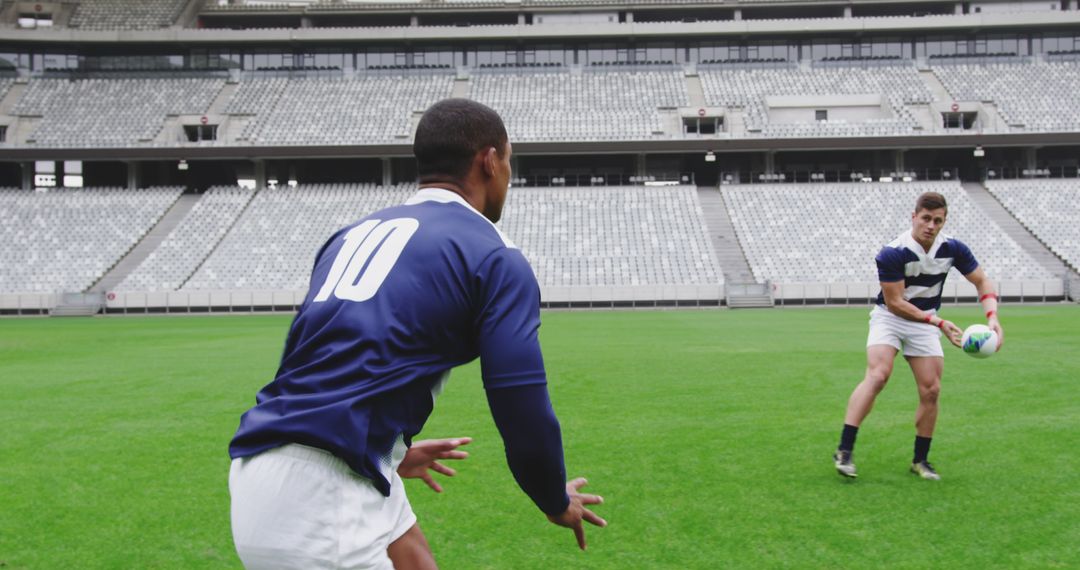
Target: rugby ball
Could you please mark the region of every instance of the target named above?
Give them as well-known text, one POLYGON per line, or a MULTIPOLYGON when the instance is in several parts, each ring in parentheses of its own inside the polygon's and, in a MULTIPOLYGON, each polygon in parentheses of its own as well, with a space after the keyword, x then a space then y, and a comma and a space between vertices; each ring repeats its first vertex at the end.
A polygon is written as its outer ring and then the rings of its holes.
POLYGON ((987 358, 991 356, 996 352, 998 344, 998 337, 996 333, 986 325, 978 324, 967 327, 962 336, 961 347, 964 352, 976 358, 987 358))

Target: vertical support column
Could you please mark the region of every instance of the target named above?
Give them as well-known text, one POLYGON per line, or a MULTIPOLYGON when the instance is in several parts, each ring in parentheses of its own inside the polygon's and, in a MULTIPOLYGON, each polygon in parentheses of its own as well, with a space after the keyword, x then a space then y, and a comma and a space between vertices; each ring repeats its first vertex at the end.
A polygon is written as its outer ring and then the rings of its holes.
POLYGON ((1033 147, 1024 149, 1024 163, 1026 169, 1037 169, 1037 148, 1033 147))
POLYGON ((906 171, 905 164, 905 156, 906 150, 902 149, 897 149, 893 151, 893 165, 896 173, 901 173, 906 171))
POLYGON ((389 157, 380 158, 382 174, 382 186, 390 186, 393 182, 392 162, 389 157))
POLYGON ((625 23, 633 23, 634 19, 633 12, 629 11, 628 10, 625 14, 625 23))
POLYGON ((775 173, 775 159, 776 151, 769 150, 765 154, 765 172, 769 174, 775 173))
POLYGON ((517 24, 520 25, 526 25, 526 15, 523 13, 519 13, 517 16, 517 24))
POLYGON ((736 9, 734 10, 733 19, 736 21, 740 21, 743 19, 742 16, 742 10, 740 9, 736 9))
POLYGON ((852 7, 850 6, 845 6, 844 8, 843 17, 846 18, 851 18, 853 17, 852 12, 852 7))
POLYGON ((957 2, 955 5, 954 13, 958 15, 964 14, 963 2, 957 2))
POLYGON ((301 16, 300 27, 303 28, 311 28, 312 26, 312 22, 311 18, 307 16, 303 16, 302 18, 301 16))
POLYGON ((262 189, 266 187, 267 180, 266 171, 266 166, 265 161, 261 159, 254 160, 254 174, 256 189, 262 189))
POLYGON ((34 185, 35 163, 31 161, 21 163, 21 188, 24 190, 31 190, 34 185))
POLYGON ((137 190, 141 181, 139 163, 135 161, 126 161, 127 173, 127 186, 128 190, 137 190))
POLYGON ((1077 0, 1068 0, 1067 6, 1067 10, 1077 10, 1077 0))
POLYGON ((410 18, 410 27, 419 27, 419 20, 417 15, 412 15, 410 18))
POLYGON ((643 177, 647 175, 647 166, 646 155, 643 153, 638 153, 635 158, 635 175, 639 177, 643 177))

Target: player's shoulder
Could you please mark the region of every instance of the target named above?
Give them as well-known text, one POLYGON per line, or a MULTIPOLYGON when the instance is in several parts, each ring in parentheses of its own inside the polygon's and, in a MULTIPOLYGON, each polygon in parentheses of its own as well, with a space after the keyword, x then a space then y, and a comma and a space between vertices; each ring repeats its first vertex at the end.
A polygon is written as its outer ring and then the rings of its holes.
POLYGON ((967 244, 951 235, 943 235, 942 238, 943 246, 947 247, 954 250, 967 251, 971 251, 967 244))
POLYGON ((884 245, 879 251, 876 257, 877 261, 881 262, 892 261, 902 261, 909 256, 908 245, 903 234, 884 245))

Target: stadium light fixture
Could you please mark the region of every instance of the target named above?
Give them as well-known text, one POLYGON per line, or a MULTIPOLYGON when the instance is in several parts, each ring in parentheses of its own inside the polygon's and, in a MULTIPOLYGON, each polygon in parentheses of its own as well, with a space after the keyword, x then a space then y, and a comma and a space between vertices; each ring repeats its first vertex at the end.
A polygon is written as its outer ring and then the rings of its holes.
POLYGON ((189 166, 186 160, 182 159, 181 159, 177 165, 177 169, 183 171, 187 171, 189 167, 189 166))
POLYGON ((985 156, 985 151, 981 146, 977 146, 974 150, 973 152, 973 156, 976 157, 980 158, 985 156))
POLYGON ((705 161, 708 162, 715 162, 716 160, 716 156, 713 151, 708 151, 705 155, 705 161))
POLYGON ((294 188, 298 185, 298 181, 294 178, 290 178, 287 183, 289 187, 293 187, 294 188))

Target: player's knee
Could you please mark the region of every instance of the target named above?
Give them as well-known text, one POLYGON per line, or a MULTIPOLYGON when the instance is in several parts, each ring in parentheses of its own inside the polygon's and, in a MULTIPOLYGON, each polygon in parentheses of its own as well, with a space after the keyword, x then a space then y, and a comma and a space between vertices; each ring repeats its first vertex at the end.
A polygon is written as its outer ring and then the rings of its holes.
POLYGON ((870 387, 874 389, 875 393, 879 392, 883 390, 888 381, 891 374, 891 367, 880 366, 878 367, 870 367, 867 371, 865 381, 870 387))
POLYGON ((923 385, 920 386, 920 398, 922 402, 936 404, 940 394, 940 382, 935 380, 934 382, 923 385))

